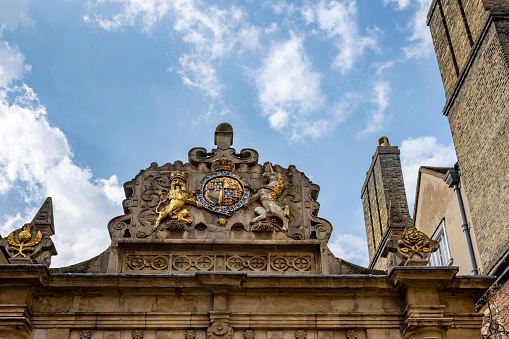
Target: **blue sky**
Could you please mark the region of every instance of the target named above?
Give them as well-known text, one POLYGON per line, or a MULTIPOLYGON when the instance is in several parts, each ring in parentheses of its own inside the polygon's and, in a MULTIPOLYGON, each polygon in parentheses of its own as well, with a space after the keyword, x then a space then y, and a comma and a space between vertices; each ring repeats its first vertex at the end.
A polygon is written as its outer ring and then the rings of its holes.
POLYGON ((137 0, 45 1, 0 0, 0 233, 3 237, 32 218, 46 196, 53 196, 56 233, 54 239, 59 255, 53 259, 53 266, 67 265, 91 258, 109 245, 106 223, 121 212, 122 185, 153 162, 162 163, 187 160, 187 151, 194 146, 213 148, 213 133, 218 123, 229 122, 234 128, 234 148, 257 148, 262 163, 268 160, 286 167, 293 164, 321 186, 319 215, 333 223, 334 230, 329 245, 337 256, 361 265, 368 264, 360 191, 379 136, 387 135, 392 145, 400 145, 408 199, 412 211, 418 165, 449 166, 454 164, 455 156, 447 120, 442 114, 445 97, 428 29, 425 20, 431 0, 249 1, 137 0))

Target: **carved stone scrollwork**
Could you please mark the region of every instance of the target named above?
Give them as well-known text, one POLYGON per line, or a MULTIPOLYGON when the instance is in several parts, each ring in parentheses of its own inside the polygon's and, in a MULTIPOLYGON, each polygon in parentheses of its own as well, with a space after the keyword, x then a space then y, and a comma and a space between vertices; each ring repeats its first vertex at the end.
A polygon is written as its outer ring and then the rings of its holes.
POLYGON ((244 339, 254 339, 255 337, 255 335, 254 330, 250 329, 246 329, 244 332, 244 339))
POLYGON ((292 267, 294 272, 305 272, 310 270, 312 263, 311 258, 302 256, 292 257, 287 257, 277 256, 272 259, 270 264, 272 269, 279 272, 283 272, 291 269, 292 267))
POLYGON ((346 339, 357 339, 357 334, 355 330, 348 330, 346 333, 346 339))
POLYGON ((141 330, 133 330, 132 333, 132 339, 143 339, 144 337, 144 332, 141 330))
POLYGON ((295 333, 295 338, 298 339, 306 339, 307 337, 307 333, 306 331, 301 329, 302 330, 297 330, 295 333))
POLYGON ((136 255, 134 256, 128 256, 127 261, 127 266, 134 270, 142 270, 147 268, 160 271, 164 270, 168 268, 168 256, 154 256, 156 255, 148 256, 144 256, 136 255))
POLYGON ((205 256, 198 256, 200 257, 192 256, 187 256, 175 256, 173 260, 173 268, 179 271, 192 270, 193 266, 196 270, 203 271, 207 271, 211 270, 214 266, 214 262, 213 257, 205 256))
POLYGON ((192 329, 188 330, 186 330, 184 334, 185 335, 185 339, 195 339, 196 337, 196 331, 192 329))
POLYGON ((248 264, 249 268, 255 271, 260 271, 265 269, 267 264, 265 259, 261 257, 252 257, 248 262, 248 264))
POLYGON ((277 271, 284 271, 289 268, 288 262, 285 258, 281 257, 277 257, 272 260, 271 265, 272 268, 277 271))
POLYGON ((206 256, 201 256, 203 257, 199 257, 195 262, 195 267, 199 270, 203 271, 207 271, 211 269, 213 266, 214 265, 212 260, 210 257, 206 256))
POLYGON ((176 257, 173 261, 173 267, 178 270, 186 270, 190 268, 191 266, 191 260, 186 256, 178 256, 180 257, 176 257))
POLYGON ((232 271, 239 271, 243 269, 244 267, 244 261, 241 257, 237 256, 231 256, 227 261, 227 267, 232 271))
POLYGON ((91 331, 87 330, 82 330, 79 334, 79 339, 90 339, 92 334, 91 331))
POLYGON ((207 330, 207 339, 233 339, 233 335, 234 331, 232 327, 230 327, 228 323, 224 322, 214 322, 207 330))

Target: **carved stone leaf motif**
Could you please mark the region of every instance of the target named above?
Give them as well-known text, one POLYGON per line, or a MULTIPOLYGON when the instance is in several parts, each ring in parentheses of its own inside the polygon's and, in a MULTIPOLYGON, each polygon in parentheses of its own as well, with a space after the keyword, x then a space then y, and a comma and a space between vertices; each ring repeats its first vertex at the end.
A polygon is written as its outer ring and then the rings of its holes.
POLYGON ((185 339, 194 339, 196 338, 196 334, 195 330, 191 330, 193 329, 189 330, 186 330, 184 336, 185 334, 185 339))
POLYGON ((250 329, 246 329, 244 332, 244 339, 254 339, 255 337, 254 330, 250 329))
POLYGON ((307 337, 307 332, 304 330, 297 330, 295 333, 295 338, 298 339, 306 339, 307 337))
POLYGON ((346 333, 346 338, 349 339, 357 339, 357 336, 356 331, 352 330, 348 330, 346 333))
POLYGON ((143 339, 144 337, 144 332, 141 330, 133 330, 132 333, 132 338, 135 339, 143 339))
POLYGON ((294 228, 303 225, 302 214, 302 208, 301 203, 302 199, 302 195, 299 189, 293 185, 294 184, 290 181, 285 190, 282 192, 281 199, 283 205, 288 205, 290 210, 290 219, 289 223, 291 234, 295 232, 294 228))
POLYGON ((90 339, 92 334, 91 331, 87 330, 82 330, 79 335, 79 339, 90 339))

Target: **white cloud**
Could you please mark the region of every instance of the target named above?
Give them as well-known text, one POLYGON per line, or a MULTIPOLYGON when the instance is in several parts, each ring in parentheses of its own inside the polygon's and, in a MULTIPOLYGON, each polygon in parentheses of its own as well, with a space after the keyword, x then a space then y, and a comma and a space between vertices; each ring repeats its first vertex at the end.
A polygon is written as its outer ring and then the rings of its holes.
POLYGON ((30 71, 30 66, 24 65, 24 57, 22 53, 20 53, 17 47, 12 47, 6 42, 0 41, 0 87, 6 87, 14 80, 20 79, 24 73, 30 71))
POLYGON ((410 4, 412 0, 383 0, 384 5, 387 5, 391 3, 396 3, 397 5, 399 10, 402 10, 408 7, 410 4))
POLYGON ((376 107, 373 111, 364 129, 356 133, 356 138, 359 139, 366 135, 370 134, 375 133, 383 129, 386 124, 387 117, 386 116, 385 111, 389 105, 389 94, 391 90, 391 87, 389 83, 385 81, 378 81, 374 84, 373 91, 373 103, 376 107))
POLYGON ((324 104, 324 95, 319 87, 322 75, 312 70, 312 66, 304 52, 303 39, 293 34, 290 39, 282 43, 272 45, 268 56, 263 62, 262 68, 255 72, 255 80, 259 92, 258 97, 264 114, 268 119, 271 127, 279 131, 288 131, 292 135, 292 139, 296 139, 303 132, 316 137, 326 126, 325 122, 317 120, 312 122, 308 116, 310 112, 321 109, 324 104))
POLYGON ((339 70, 342 73, 349 71, 363 54, 366 48, 376 48, 376 39, 372 36, 362 36, 359 31, 357 20, 357 12, 356 1, 350 0, 343 1, 321 1, 317 4, 308 4, 301 9, 301 13, 303 17, 308 25, 316 22, 320 30, 325 33, 328 38, 335 40, 335 45, 339 52, 334 58, 332 62, 332 67, 339 70))
POLYGON ((109 31, 120 30, 127 26, 135 26, 138 21, 142 24, 142 30, 146 32, 150 31, 157 21, 161 19, 169 10, 169 5, 167 0, 110 0, 108 1, 98 0, 88 2, 89 14, 85 14, 83 18, 85 22, 93 22, 103 29, 109 31), (94 10, 94 9, 100 5, 102 10, 112 10, 111 19, 94 10))
POLYGON ((12 30, 16 29, 19 26, 30 26, 34 24, 33 20, 29 15, 29 10, 30 0, 0 0, 0 25, 12 30))
POLYGON ((73 155, 66 137, 62 131, 49 123, 45 107, 40 104, 34 91, 25 84, 16 85, 27 67, 23 65, 24 56, 17 50, 3 44, 4 52, 11 58, 0 58, 0 69, 7 69, 10 73, 2 78, 0 90, 0 195, 20 195, 27 206, 25 210, 14 215, 0 215, 0 234, 7 234, 31 219, 46 197, 52 196, 54 204, 56 234, 53 238, 60 255, 53 259, 54 266, 65 265, 88 259, 106 249, 109 244, 107 222, 117 214, 121 214, 121 188, 115 175, 107 179, 94 179, 90 169, 78 167, 73 161, 73 155), (10 65, 16 65, 18 71, 13 71, 10 65))
POLYGON ((339 234, 329 241, 328 246, 329 248, 334 254, 337 257, 356 264, 365 267, 369 266, 369 259, 367 247, 367 241, 365 237, 360 237, 350 234, 339 234))
POLYGON ((431 4, 431 0, 417 0, 418 8, 414 15, 412 22, 408 25, 412 28, 412 36, 408 39, 414 43, 403 49, 408 59, 413 57, 418 58, 430 55, 433 55, 433 48, 431 34, 426 24, 426 16, 431 4))
POLYGON ((413 209, 419 166, 448 167, 452 167, 456 161, 456 157, 455 150, 453 145, 444 145, 438 142, 436 138, 431 136, 423 136, 425 137, 411 138, 402 141, 400 149, 401 151, 401 162, 406 192, 411 214, 413 209))
POLYGON ((219 75, 216 68, 221 61, 229 57, 232 52, 240 54, 246 51, 254 51, 259 45, 259 35, 263 30, 247 23, 247 15, 241 8, 233 6, 224 9, 195 0, 107 0, 101 1, 89 2, 89 13, 83 17, 86 22, 91 22, 108 31, 120 30, 127 26, 134 26, 140 21, 143 31, 148 32, 167 14, 174 18, 173 30, 190 46, 190 50, 182 54, 179 60, 179 67, 169 69, 175 69, 186 85, 202 90, 208 97, 220 103, 224 87, 221 83, 219 75), (113 7, 112 13, 108 17, 100 13, 108 8, 108 4, 113 7))
POLYGON ((426 24, 426 16, 431 4, 432 0, 383 0, 384 4, 395 3, 397 4, 397 10, 406 10, 410 8, 416 9, 411 21, 407 24, 412 33, 407 40, 411 41, 411 44, 404 48, 403 48, 406 58, 419 58, 434 54, 433 53, 433 48, 431 35, 429 29, 426 24))

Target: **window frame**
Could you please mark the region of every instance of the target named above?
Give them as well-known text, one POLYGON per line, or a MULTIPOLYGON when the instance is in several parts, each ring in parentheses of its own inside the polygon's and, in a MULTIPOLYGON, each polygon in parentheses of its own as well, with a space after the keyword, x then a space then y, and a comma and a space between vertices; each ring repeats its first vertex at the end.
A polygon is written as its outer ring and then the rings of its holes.
POLYGON ((428 257, 429 261, 428 266, 440 267, 441 266, 451 266, 453 262, 450 251, 447 236, 445 224, 445 218, 443 218, 438 226, 435 231, 431 239, 437 241, 439 244, 439 248, 428 257))

